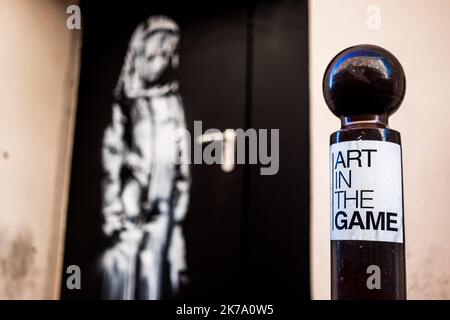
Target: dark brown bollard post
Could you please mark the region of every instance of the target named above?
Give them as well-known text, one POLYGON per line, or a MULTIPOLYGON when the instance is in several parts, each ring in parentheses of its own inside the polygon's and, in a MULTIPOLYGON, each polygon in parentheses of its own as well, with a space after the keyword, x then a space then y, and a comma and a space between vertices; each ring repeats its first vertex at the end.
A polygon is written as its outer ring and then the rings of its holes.
POLYGON ((323 82, 323 91, 326 103, 333 114, 341 119, 341 129, 330 136, 331 232, 331 287, 332 299, 406 299, 405 248, 403 203, 402 166, 400 133, 388 127, 388 117, 396 111, 402 102, 405 92, 405 76, 401 64, 391 53, 381 47, 370 45, 359 45, 347 49, 338 54, 327 67, 323 82))

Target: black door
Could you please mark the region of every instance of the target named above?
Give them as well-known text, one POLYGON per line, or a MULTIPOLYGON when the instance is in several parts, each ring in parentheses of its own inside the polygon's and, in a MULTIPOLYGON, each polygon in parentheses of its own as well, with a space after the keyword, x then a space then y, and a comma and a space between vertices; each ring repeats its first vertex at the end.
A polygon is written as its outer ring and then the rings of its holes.
POLYGON ((257 297, 262 298, 309 298, 309 161, 307 27, 307 1, 270 1, 248 4, 232 4, 228 2, 181 5, 164 1, 163 5, 133 1, 116 2, 103 6, 86 1, 82 4, 83 24, 83 44, 78 106, 73 157, 62 287, 62 298, 67 299, 100 298, 101 276, 98 271, 99 257, 108 245, 101 233, 101 150, 102 136, 111 114, 112 93, 120 72, 131 34, 138 24, 150 16, 164 14, 176 21, 181 31, 179 79, 187 126, 193 137, 193 142, 198 141, 194 134, 194 121, 202 121, 203 130, 214 128, 221 130, 241 128, 279 129, 279 171, 274 176, 260 176, 260 165, 238 165, 229 173, 219 165, 191 164, 192 181, 189 210, 183 223, 188 269, 186 281, 178 297, 195 298, 257 297), (66 268, 70 265, 79 265, 82 271, 82 290, 69 290, 66 286, 66 268))

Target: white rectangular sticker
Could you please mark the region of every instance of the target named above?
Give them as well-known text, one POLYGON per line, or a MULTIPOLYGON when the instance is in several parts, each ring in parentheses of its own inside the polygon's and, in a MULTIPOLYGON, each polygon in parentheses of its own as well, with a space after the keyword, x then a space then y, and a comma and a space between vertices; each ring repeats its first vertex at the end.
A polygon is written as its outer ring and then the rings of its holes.
POLYGON ((330 146, 331 220, 331 240, 352 240, 379 241, 403 243, 403 210, 402 187, 401 154, 400 145, 391 142, 379 141, 358 140, 336 143, 330 146))

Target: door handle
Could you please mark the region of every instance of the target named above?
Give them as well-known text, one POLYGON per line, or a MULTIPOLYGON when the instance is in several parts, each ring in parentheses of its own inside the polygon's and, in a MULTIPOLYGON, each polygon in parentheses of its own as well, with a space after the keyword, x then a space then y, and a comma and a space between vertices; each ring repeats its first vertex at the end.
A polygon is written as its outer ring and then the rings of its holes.
POLYGON ((235 130, 231 129, 227 129, 222 132, 217 132, 207 133, 197 137, 197 143, 203 144, 208 143, 215 141, 222 141, 222 146, 221 167, 224 172, 228 173, 232 172, 235 168, 236 163, 235 159, 236 149, 236 135, 235 130))

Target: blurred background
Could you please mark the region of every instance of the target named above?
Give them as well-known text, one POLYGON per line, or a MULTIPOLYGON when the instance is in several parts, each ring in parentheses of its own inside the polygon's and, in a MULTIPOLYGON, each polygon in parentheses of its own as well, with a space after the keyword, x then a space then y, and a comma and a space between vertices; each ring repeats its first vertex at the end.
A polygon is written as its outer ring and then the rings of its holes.
POLYGON ((207 126, 221 129, 247 127, 280 129, 280 172, 274 177, 260 177, 258 168, 239 166, 230 174, 222 172, 219 167, 194 166, 191 206, 184 225, 193 282, 186 294, 193 297, 238 295, 242 297, 271 298, 330 299, 328 155, 329 135, 339 129, 339 121, 328 110, 322 98, 322 77, 328 62, 341 50, 352 45, 364 43, 376 44, 389 50, 402 62, 407 78, 406 97, 398 112, 391 117, 390 126, 402 134, 403 150, 408 299, 450 299, 450 237, 447 231, 450 224, 450 152, 447 146, 450 135, 450 121, 447 104, 447 88, 450 84, 449 2, 445 0, 373 0, 257 1, 242 5, 222 3, 211 6, 171 8, 125 2, 121 5, 99 5, 80 3, 84 19, 81 30, 69 30, 66 25, 68 5, 79 5, 78 1, 52 0, 0 0, 0 285, 0 299, 21 299, 97 298, 98 279, 92 267, 98 250, 99 210, 98 152, 107 112, 130 36, 137 24, 151 14, 162 13, 169 15, 179 23, 183 40, 180 49, 180 88, 185 104, 188 126, 195 120, 204 120, 207 126), (66 288, 67 267, 74 263, 82 268, 82 291, 69 292, 66 288))

